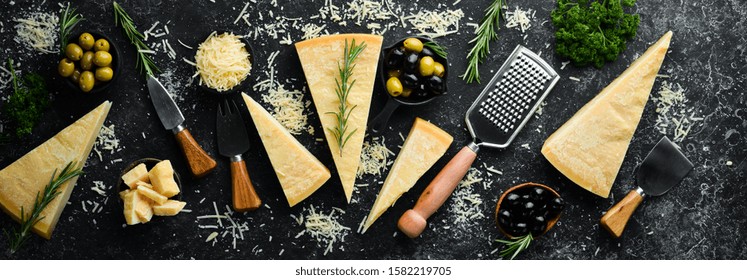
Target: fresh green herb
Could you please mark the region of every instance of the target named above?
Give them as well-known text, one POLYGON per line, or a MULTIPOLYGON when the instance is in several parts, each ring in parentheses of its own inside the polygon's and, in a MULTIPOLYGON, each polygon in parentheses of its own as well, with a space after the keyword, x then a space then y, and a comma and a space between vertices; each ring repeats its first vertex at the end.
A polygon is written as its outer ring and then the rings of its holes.
POLYGON ((140 70, 145 72, 146 75, 153 76, 155 72, 159 71, 154 62, 147 53, 150 49, 142 40, 144 39, 144 35, 138 31, 131 17, 126 12, 117 2, 113 2, 115 21, 115 25, 120 24, 125 34, 131 42, 136 48, 138 57, 137 66, 140 70))
POLYGON ((13 229, 12 232, 4 231, 10 243, 10 252, 14 253, 28 240, 31 231, 35 224, 46 217, 40 215, 48 204, 56 198, 60 193, 60 187, 69 180, 84 173, 79 166, 74 162, 69 162, 62 170, 58 177, 56 177, 57 170, 54 171, 47 186, 43 189, 43 194, 37 193, 31 213, 28 217, 21 206, 21 228, 13 229))
POLYGON ((448 58, 447 57, 447 50, 442 46, 434 41, 429 41, 431 42, 426 42, 423 44, 426 48, 427 47, 433 51, 436 55, 444 59, 448 58))
POLYGON ((505 259, 510 256, 510 259, 513 260, 519 253, 527 248, 530 244, 533 239, 532 234, 528 234, 521 237, 512 237, 511 240, 505 240, 499 239, 497 241, 506 245, 506 248, 500 251, 500 256, 505 259))
POLYGON ((338 112, 328 112, 326 113, 335 115, 337 121, 337 125, 334 129, 328 128, 335 136, 337 141, 341 157, 344 146, 350 138, 357 130, 357 128, 348 133, 348 120, 350 115, 357 105, 349 106, 347 99, 351 89, 354 85, 356 80, 348 82, 353 73, 355 66, 355 61, 359 55, 366 47, 365 41, 357 46, 354 38, 349 46, 346 39, 343 60, 343 66, 338 63, 339 79, 335 77, 336 86, 335 91, 340 103, 338 108, 338 112))
POLYGON ((640 21, 640 15, 626 13, 622 7, 632 7, 637 0, 558 0, 556 9, 551 12, 551 20, 557 29, 555 33, 556 45, 556 52, 561 56, 569 58, 575 65, 580 66, 593 65, 600 69, 607 61, 615 61, 619 55, 626 47, 626 41, 635 37, 640 21))
POLYGON ((44 79, 41 75, 35 73, 31 73, 23 75, 23 79, 19 81, 19 77, 16 75, 12 59, 8 59, 8 64, 12 79, 13 91, 3 109, 4 115, 7 115, 15 132, 17 137, 21 137, 31 133, 34 126, 40 119, 44 111, 49 106, 49 96, 44 79))
POLYGON ((494 0, 492 4, 486 9, 486 14, 482 19, 477 31, 477 35, 469 43, 474 44, 467 56, 468 60, 468 65, 466 71, 461 77, 468 83, 476 81, 480 84, 479 64, 482 63, 489 53, 490 51, 490 42, 498 38, 496 31, 500 29, 500 20, 505 18, 502 12, 505 7, 506 0, 494 0))
POLYGON ((80 21, 84 19, 81 15, 77 13, 75 8, 70 9, 70 5, 69 2, 65 9, 62 11, 60 25, 59 24, 60 30, 59 37, 60 35, 60 54, 64 55, 66 45, 67 47, 69 37, 72 30, 80 21))

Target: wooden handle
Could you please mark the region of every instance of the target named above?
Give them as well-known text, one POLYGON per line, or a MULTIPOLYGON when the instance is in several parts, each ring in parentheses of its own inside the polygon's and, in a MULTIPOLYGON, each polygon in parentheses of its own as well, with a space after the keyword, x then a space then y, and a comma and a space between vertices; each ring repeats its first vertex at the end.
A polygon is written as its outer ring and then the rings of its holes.
POLYGON ((261 206, 261 200, 257 194, 252 184, 247 171, 245 161, 241 160, 242 161, 232 161, 230 165, 232 181, 232 193, 233 207, 235 211, 240 212, 252 211, 255 210, 261 206))
POLYGON ((187 129, 177 132, 175 136, 180 147, 187 161, 191 172, 195 177, 199 178, 204 176, 211 172, 216 166, 216 161, 208 155, 196 141, 187 129))
POLYGON ((635 190, 632 190, 619 202, 609 209, 605 215, 600 220, 601 225, 612 235, 616 238, 620 237, 631 215, 643 200, 643 196, 635 190))
POLYGON ((411 238, 418 237, 424 230, 427 224, 426 220, 446 201, 460 181, 465 175, 476 158, 477 154, 473 150, 468 147, 464 147, 447 164, 438 174, 422 193, 413 209, 406 211, 398 222, 398 226, 401 231, 411 238))

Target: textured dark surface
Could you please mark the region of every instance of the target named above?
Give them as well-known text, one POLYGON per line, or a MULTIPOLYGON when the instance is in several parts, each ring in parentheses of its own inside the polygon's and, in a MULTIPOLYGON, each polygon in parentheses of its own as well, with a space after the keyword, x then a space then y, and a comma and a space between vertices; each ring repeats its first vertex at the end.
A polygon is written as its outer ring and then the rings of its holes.
MULTIPOLYGON (((194 52, 179 45, 176 39, 195 47, 213 30, 229 30, 241 34, 252 30, 243 21, 233 24, 244 3, 217 1, 121 1, 142 31, 157 21, 171 21, 169 39, 178 56, 174 61, 161 52, 154 57, 158 66, 172 75, 160 79, 172 81, 183 100, 177 100, 196 139, 220 162, 216 170, 205 178, 192 181, 172 134, 162 128, 149 99, 144 78, 135 71, 134 50, 113 22, 111 1, 76 2, 86 19, 78 28, 104 32, 112 38, 126 59, 119 82, 108 93, 91 96, 68 93, 57 80, 49 81, 56 100, 32 135, 0 149, 0 167, 6 166, 102 102, 109 99, 114 103, 106 123, 115 125, 123 150, 89 158, 85 176, 79 181, 50 241, 33 236, 25 247, 11 258, 35 259, 496 259, 500 235, 492 218, 496 200, 506 188, 526 181, 541 182, 558 190, 568 204, 558 225, 518 257, 530 259, 743 259, 747 257, 747 209, 743 187, 747 174, 747 101, 745 97, 747 6, 742 0, 668 1, 642 1, 635 6, 642 19, 638 34, 618 60, 600 69, 567 67, 560 71, 562 59, 553 54, 552 24, 547 21, 556 1, 509 1, 511 11, 517 5, 537 11, 526 37, 517 30, 502 28, 489 57, 481 68, 483 81, 489 81, 491 68, 496 70, 517 44, 524 44, 545 58, 562 76, 543 109, 543 114, 530 121, 511 146, 503 150, 483 149, 474 165, 484 172, 483 163, 502 171, 503 175, 489 177, 493 182, 489 188, 473 187, 481 197, 483 217, 455 225, 454 214, 448 211, 452 199, 432 217, 430 225, 421 238, 412 240, 397 232, 396 219, 412 205, 431 178, 469 139, 462 116, 483 86, 476 84, 467 85, 456 77, 465 69, 465 57, 473 28, 465 24, 477 22, 489 0, 441 4, 441 8, 464 10, 459 33, 436 39, 449 48, 451 63, 450 94, 427 105, 397 110, 385 135, 387 146, 397 153, 402 142, 397 133, 407 134, 416 115, 439 125, 455 137, 454 144, 434 168, 377 221, 365 236, 354 232, 372 204, 384 178, 364 177, 356 183, 372 183, 354 194, 358 202, 346 206, 337 174, 309 199, 290 209, 251 122, 247 123, 253 148, 245 154, 250 175, 267 206, 246 215, 233 215, 239 223, 248 222, 249 229, 233 250, 229 233, 214 244, 204 241, 213 230, 197 227, 215 223, 211 220, 197 220, 196 216, 213 214, 213 201, 222 209, 231 201, 228 159, 218 156, 214 128, 218 97, 207 93, 188 81, 194 72, 181 58, 192 59, 194 52), (679 144, 696 166, 690 176, 664 196, 647 199, 633 215, 622 238, 614 240, 597 225, 602 213, 632 188, 634 167, 663 134, 654 127, 657 115, 653 101, 649 101, 609 199, 600 198, 578 187, 555 170, 539 153, 543 141, 669 29, 675 33, 661 72, 685 89, 687 116, 704 117, 679 144), (119 173, 129 162, 146 157, 170 159, 185 181, 183 198, 192 212, 169 218, 156 218, 151 224, 126 227, 113 190, 101 214, 83 211, 81 201, 103 202, 105 198, 90 190, 96 179, 114 187, 119 173), (339 220, 352 231, 329 252, 307 235, 294 238, 302 229, 290 215, 304 214, 311 204, 327 214, 334 206, 346 210, 339 220), (567 79, 577 76, 582 82, 567 79)), ((21 71, 38 71, 50 77, 55 76, 57 56, 37 54, 14 43, 13 19, 38 10, 57 13, 57 1, 17 1, 0 3, 0 20, 4 25, 0 38, 0 58, 21 61, 21 71)), ((251 82, 265 79, 269 53, 280 50, 277 61, 278 77, 288 88, 302 88, 305 80, 294 48, 262 34, 252 41, 256 56, 251 82)), ((325 2, 278 0, 279 8, 264 0, 247 8, 253 26, 274 21, 266 15, 302 17, 333 32, 371 32, 362 25, 341 26, 328 20, 309 19, 325 2)), ((314 139, 324 137, 312 105, 309 123, 317 129, 314 135, 303 133, 297 138, 333 171, 333 163, 326 144, 314 139)), ((435 10, 437 1, 400 1, 405 10, 435 10)), ((385 46, 416 31, 400 26, 385 34, 385 46)), ((377 88, 371 115, 382 109, 384 99, 381 89, 377 88)), ((17 225, 5 214, 0 215, 0 226, 4 229, 17 225)), ((299 41, 303 32, 289 28, 292 41, 299 41)), ((0 249, 6 251, 7 239, 1 236, 0 249)), ((257 99, 262 94, 245 87, 257 99)), ((662 83, 657 80, 652 98, 662 83)), ((666 134, 674 138, 671 127, 666 134)))

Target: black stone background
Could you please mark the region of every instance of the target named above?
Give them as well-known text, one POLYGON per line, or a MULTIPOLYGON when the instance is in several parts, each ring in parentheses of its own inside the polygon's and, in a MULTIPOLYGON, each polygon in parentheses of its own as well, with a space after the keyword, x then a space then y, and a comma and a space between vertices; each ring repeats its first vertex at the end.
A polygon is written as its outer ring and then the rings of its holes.
MULTIPOLYGON (((195 217, 214 213, 212 201, 222 209, 231 202, 228 160, 217 155, 214 125, 218 97, 202 92, 197 85, 187 83, 194 70, 180 60, 195 55, 175 42, 177 38, 194 47, 213 30, 227 30, 242 34, 250 30, 243 22, 233 23, 244 1, 188 1, 122 0, 120 4, 130 13, 142 32, 156 21, 171 21, 169 38, 178 55, 174 62, 161 52, 154 57, 160 69, 172 71, 184 100, 178 102, 197 141, 219 161, 217 170, 202 180, 188 179, 188 171, 171 133, 162 128, 149 99, 143 76, 135 72, 135 52, 113 21, 111 1, 73 1, 87 19, 77 30, 99 30, 111 36, 126 60, 119 81, 110 92, 93 96, 70 93, 56 79, 49 81, 55 100, 32 135, 0 148, 0 166, 6 166, 105 100, 114 102, 106 124, 114 124, 123 151, 104 155, 103 163, 95 155, 89 158, 85 176, 80 179, 50 241, 34 236, 19 253, 2 258, 39 259, 498 259, 496 238, 501 238, 492 217, 497 198, 508 187, 528 181, 546 183, 559 191, 568 204, 558 225, 518 257, 532 259, 744 259, 747 255, 747 231, 744 183, 747 170, 747 103, 745 96, 747 4, 741 0, 670 1, 641 1, 634 7, 642 19, 638 33, 618 60, 601 69, 568 67, 560 71, 562 59, 553 54, 553 25, 547 21, 556 1, 509 1, 509 6, 536 9, 536 18, 526 36, 517 30, 502 28, 486 62, 480 67, 485 82, 519 43, 541 54, 563 77, 549 96, 543 114, 530 121, 511 146, 503 150, 483 148, 474 166, 486 164, 502 171, 490 188, 474 187, 484 201, 481 212, 486 216, 459 227, 448 210, 451 199, 430 220, 430 226, 419 239, 409 239, 397 231, 396 220, 410 207, 437 172, 470 138, 463 122, 464 113, 483 87, 478 84, 467 85, 457 77, 465 68, 466 54, 473 29, 465 23, 478 22, 489 1, 424 1, 397 1, 405 10, 462 9, 465 13, 459 33, 436 40, 449 48, 451 65, 450 94, 428 105, 397 110, 385 135, 387 146, 397 153, 402 142, 397 133, 407 134, 416 115, 439 125, 455 137, 454 144, 440 161, 364 235, 354 233, 375 199, 384 178, 365 177, 356 183, 372 183, 356 192, 357 203, 346 205, 336 172, 328 183, 301 204, 289 209, 263 147, 247 118, 253 148, 245 154, 252 179, 267 207, 235 218, 250 225, 245 240, 239 240, 234 251, 229 237, 219 238, 214 247, 204 241, 213 230, 197 228, 212 222, 195 217), (646 199, 632 217, 622 238, 613 239, 597 225, 601 215, 632 188, 634 167, 662 135, 654 127, 656 116, 654 102, 649 100, 609 199, 600 198, 580 188, 557 172, 539 153, 543 141, 668 30, 674 30, 672 45, 660 72, 685 88, 690 109, 704 118, 680 144, 696 166, 690 176, 664 196, 646 199), (89 189, 96 179, 115 186, 119 172, 132 161, 145 157, 170 159, 185 179, 183 198, 192 212, 169 218, 157 218, 149 224, 123 228, 124 220, 113 190, 102 213, 83 212, 80 201, 92 200, 100 203, 105 199, 89 189), (307 235, 294 238, 303 229, 289 215, 300 215, 311 205, 326 213, 336 206, 347 211, 339 220, 353 230, 324 257, 324 248, 307 235), (581 82, 569 81, 568 76, 580 77, 581 82)), ((5 27, 0 35, 0 59, 11 57, 22 63, 21 71, 37 71, 54 78, 57 56, 38 54, 14 43, 13 19, 33 11, 58 12, 57 1, 20 1, 0 3, 0 19, 5 27)), ((261 36, 252 42, 256 55, 252 82, 267 78, 264 63, 271 52, 281 50, 276 62, 280 80, 292 89, 306 85, 294 47, 278 44, 278 40, 261 36)), ((253 26, 259 25, 258 12, 265 15, 263 22, 270 22, 269 11, 276 16, 303 17, 309 22, 324 23, 330 32, 370 32, 363 26, 343 26, 311 17, 325 2, 320 0, 278 0, 279 8, 261 0, 249 6, 253 26)), ((309 123, 316 128, 315 135, 302 134, 297 138, 333 171, 334 167, 326 143, 313 140, 324 137, 312 105, 309 123)), ((414 32, 400 26, 385 34, 385 46, 414 32)), ((383 107, 384 93, 377 85, 371 116, 383 107)), ((17 225, 6 215, 0 215, 0 227, 6 229, 17 225)), ((250 91, 250 82, 243 87, 256 99, 262 93, 250 91)), ((301 31, 292 30, 292 40, 300 41, 301 31)), ((5 236, 0 237, 0 250, 8 248, 5 236)))

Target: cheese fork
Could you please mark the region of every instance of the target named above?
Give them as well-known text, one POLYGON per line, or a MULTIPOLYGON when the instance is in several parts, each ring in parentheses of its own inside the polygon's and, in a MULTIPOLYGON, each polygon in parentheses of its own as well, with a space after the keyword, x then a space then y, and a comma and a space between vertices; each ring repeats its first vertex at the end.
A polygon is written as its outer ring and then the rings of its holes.
POLYGON ((249 150, 250 146, 249 140, 245 125, 237 106, 234 101, 226 99, 223 103, 219 103, 216 125, 219 153, 224 156, 229 157, 231 162, 230 165, 232 181, 232 199, 234 211, 243 212, 255 210, 261 206, 261 201, 254 188, 249 176, 242 154, 249 150))

